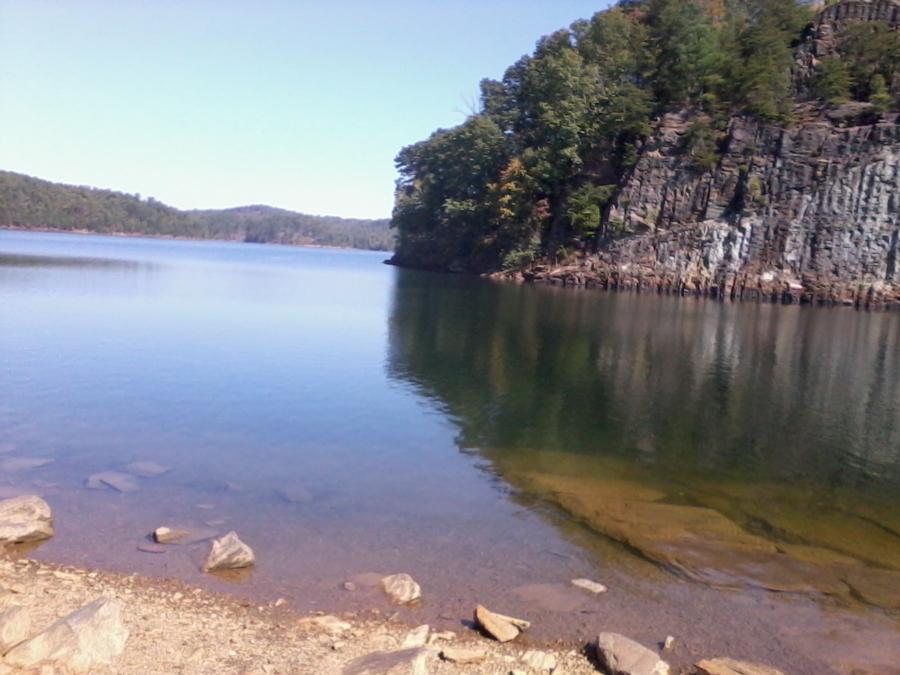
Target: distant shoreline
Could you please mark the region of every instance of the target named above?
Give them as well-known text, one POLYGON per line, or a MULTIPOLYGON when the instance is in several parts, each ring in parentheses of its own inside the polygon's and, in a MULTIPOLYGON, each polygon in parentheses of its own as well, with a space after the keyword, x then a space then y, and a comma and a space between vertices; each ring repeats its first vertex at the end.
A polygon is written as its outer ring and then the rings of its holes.
POLYGON ((50 234, 66 234, 96 236, 105 236, 137 239, 141 238, 157 240, 209 242, 275 246, 297 248, 305 248, 348 251, 359 251, 377 253, 392 254, 392 250, 360 248, 350 246, 328 245, 309 243, 304 244, 272 242, 256 242, 237 239, 198 237, 132 232, 102 232, 80 229, 71 229, 44 227, 25 227, 10 225, 0 225, 0 231, 28 232, 50 234))

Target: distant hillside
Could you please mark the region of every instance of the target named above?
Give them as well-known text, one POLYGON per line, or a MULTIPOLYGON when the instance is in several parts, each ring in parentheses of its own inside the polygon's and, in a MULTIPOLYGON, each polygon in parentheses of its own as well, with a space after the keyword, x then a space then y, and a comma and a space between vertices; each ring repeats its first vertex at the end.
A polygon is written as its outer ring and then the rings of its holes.
POLYGON ((374 250, 392 250, 394 243, 388 220, 349 219, 308 215, 261 205, 255 205, 222 210, 181 211, 153 199, 107 190, 58 184, 12 172, 0 171, 0 227, 90 232, 104 234, 127 234, 198 239, 212 239, 276 244, 335 246, 374 250))

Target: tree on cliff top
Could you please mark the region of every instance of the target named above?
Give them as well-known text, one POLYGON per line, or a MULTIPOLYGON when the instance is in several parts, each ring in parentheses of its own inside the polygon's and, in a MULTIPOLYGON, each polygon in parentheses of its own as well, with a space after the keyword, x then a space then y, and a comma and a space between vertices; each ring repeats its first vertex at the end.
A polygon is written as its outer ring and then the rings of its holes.
MULTIPOLYGON (((750 114, 771 121, 788 121, 794 107, 792 70, 795 49, 805 38, 814 17, 808 3, 797 0, 628 0, 539 40, 534 51, 508 68, 502 79, 481 81, 481 110, 455 129, 438 131, 432 137, 402 150, 397 158, 398 180, 393 224, 399 231, 397 261, 420 266, 483 271, 529 263, 537 256, 563 248, 584 247, 615 234, 618 228, 604 221, 605 211, 623 177, 634 165, 656 116, 679 109, 702 111, 688 136, 690 161, 697 171, 716 170, 722 127, 732 113, 750 114)), ((844 60, 824 60, 813 87, 824 100, 835 102, 851 96, 890 106, 888 87, 900 62, 896 31, 866 25, 842 45, 844 60)))

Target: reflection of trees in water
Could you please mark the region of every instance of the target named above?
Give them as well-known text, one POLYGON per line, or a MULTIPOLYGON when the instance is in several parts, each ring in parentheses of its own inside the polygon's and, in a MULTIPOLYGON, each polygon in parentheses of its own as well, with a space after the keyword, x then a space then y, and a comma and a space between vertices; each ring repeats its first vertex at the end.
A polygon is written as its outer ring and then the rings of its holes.
POLYGON ((439 401, 460 424, 460 445, 500 451, 521 448, 628 456, 661 470, 702 477, 708 473, 846 486, 873 487, 876 482, 900 483, 900 319, 896 315, 751 304, 732 305, 713 302, 489 284, 459 277, 399 272, 390 322, 390 373, 439 401))
POLYGON ((111 268, 136 270, 151 268, 152 264, 142 261, 68 256, 62 257, 20 254, 0 254, 0 268, 7 267, 32 268, 111 268))

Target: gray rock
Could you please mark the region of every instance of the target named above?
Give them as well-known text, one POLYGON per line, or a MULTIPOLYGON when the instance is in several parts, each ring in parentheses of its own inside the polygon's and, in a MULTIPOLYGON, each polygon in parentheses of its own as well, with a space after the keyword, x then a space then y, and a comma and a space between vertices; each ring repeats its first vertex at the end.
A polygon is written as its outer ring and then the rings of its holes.
POLYGON ((614 633, 602 633, 598 636, 597 645, 597 656, 601 665, 609 675, 669 675, 669 665, 661 660, 655 652, 624 636, 614 633))
POLYGON ((522 630, 527 630, 531 625, 529 622, 493 612, 481 605, 477 605, 475 610, 474 617, 477 625, 481 628, 489 635, 500 642, 507 642, 516 638, 522 630))
POLYGON ((160 526, 155 529, 153 533, 153 539, 160 544, 174 544, 191 536, 191 532, 183 529, 172 528, 165 526, 160 526))
POLYGON ((4 654, 14 647, 28 638, 31 628, 31 617, 29 612, 24 607, 17 605, 12 605, 0 613, 0 655, 4 654))
POLYGON ((431 652, 425 648, 414 648, 387 652, 378 652, 355 659, 346 665, 342 671, 343 675, 428 675, 427 663, 431 652))
POLYGON ((414 629, 407 634, 401 644, 401 648, 405 649, 408 648, 421 647, 426 645, 428 641, 428 637, 430 629, 429 625, 425 624, 414 629))
POLYGON ((536 650, 527 650, 521 660, 531 668, 540 672, 545 671, 551 672, 557 668, 557 659, 555 655, 547 652, 536 650))
MULTIPOLYGON (((900 303, 900 266, 893 264, 900 254, 900 241, 896 236, 896 195, 900 189, 900 127, 895 118, 848 124, 843 120, 817 119, 787 127, 746 117, 731 117, 722 144, 723 152, 713 171, 696 171, 685 158, 683 135, 697 117, 688 111, 663 115, 643 147, 641 157, 611 205, 605 223, 626 234, 590 258, 590 281, 606 287, 647 289, 754 299, 772 297, 795 302, 803 298, 835 303, 888 304, 900 303)), ((859 3, 854 5, 887 8, 896 23, 898 16, 890 3, 859 3)))
POLYGON ((252 549, 239 538, 235 531, 231 531, 222 537, 213 541, 210 551, 203 569, 207 572, 246 568, 255 564, 255 555, 252 549))
POLYGON ((96 473, 90 476, 86 482, 86 487, 90 489, 102 489, 111 488, 121 493, 129 493, 137 491, 139 487, 136 479, 133 475, 121 472, 110 471, 96 473))
POLYGON ((42 498, 32 495, 27 495, 0 501, 0 544, 14 544, 38 541, 50 538, 54 535, 51 510, 48 504, 42 498))
POLYGON ((380 582, 383 590, 395 602, 402 604, 409 604, 421 598, 421 588, 410 575, 403 573, 383 577, 380 582))
POLYGON ((101 598, 63 618, 35 636, 13 648, 5 657, 4 662, 16 668, 27 669, 50 665, 76 673, 89 673, 104 665, 109 665, 124 649, 129 633, 122 620, 123 607, 120 602, 109 598, 101 598))
POLYGON ((695 675, 784 675, 781 671, 762 665, 743 662, 728 658, 715 658, 698 662, 695 667, 695 675))

